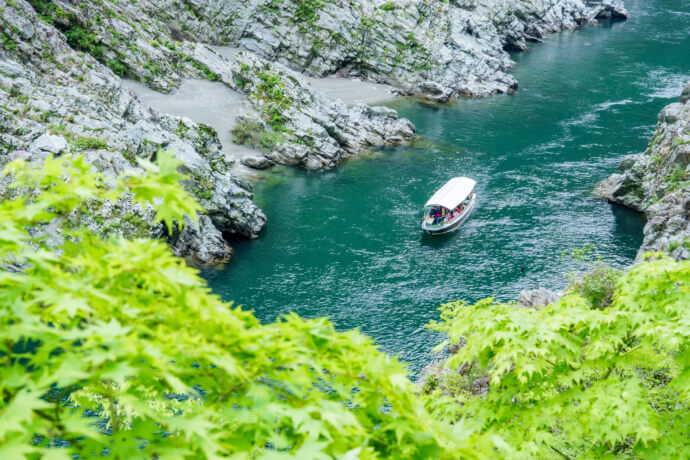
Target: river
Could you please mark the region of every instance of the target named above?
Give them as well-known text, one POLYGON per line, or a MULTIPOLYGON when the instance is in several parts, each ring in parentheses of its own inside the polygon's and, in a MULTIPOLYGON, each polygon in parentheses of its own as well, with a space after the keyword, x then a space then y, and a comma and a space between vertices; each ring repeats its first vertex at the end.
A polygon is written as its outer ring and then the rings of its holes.
POLYGON ((268 217, 268 227, 258 240, 235 242, 236 255, 224 269, 204 273, 214 292, 251 310, 264 322, 292 310, 305 317, 329 316, 339 329, 358 328, 376 339, 382 348, 407 360, 414 375, 431 359, 430 350, 440 339, 422 327, 437 316, 440 303, 461 299, 472 302, 491 295, 500 300, 514 300, 522 289, 539 287, 562 289, 568 284, 564 274, 577 268, 561 254, 572 248, 593 243, 604 260, 619 268, 632 263, 642 239, 643 217, 592 197, 592 186, 614 172, 623 156, 645 150, 660 109, 677 98, 690 72, 690 0, 635 0, 625 2, 632 16, 628 21, 586 26, 580 30, 550 35, 543 44, 534 44, 528 52, 516 54, 514 72, 521 86, 517 93, 435 106, 404 98, 389 104, 414 123, 422 139, 410 147, 383 149, 371 155, 351 159, 336 170, 317 173, 279 167, 255 180, 257 201, 268 217), (478 206, 472 218, 456 233, 435 238, 423 235, 419 227, 422 205, 437 188, 452 176, 470 176, 477 181, 478 206))

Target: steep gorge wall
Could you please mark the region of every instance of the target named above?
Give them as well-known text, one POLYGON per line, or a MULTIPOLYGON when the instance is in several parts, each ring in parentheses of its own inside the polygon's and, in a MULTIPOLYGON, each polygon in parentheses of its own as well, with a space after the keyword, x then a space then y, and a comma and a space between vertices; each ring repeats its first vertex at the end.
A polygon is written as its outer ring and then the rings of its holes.
POLYGON ((549 33, 575 28, 599 18, 624 18, 628 15, 620 1, 542 0, 456 0, 448 2, 433 0, 376 1, 366 0, 343 0, 332 2, 317 0, 188 0, 197 20, 189 23, 189 31, 202 40, 225 43, 244 48, 260 56, 317 76, 332 74, 363 76, 398 87, 401 94, 417 96, 436 101, 444 101, 457 96, 483 96, 498 92, 508 92, 517 89, 517 82, 508 72, 512 63, 505 49, 526 50, 528 41, 538 41, 549 33))

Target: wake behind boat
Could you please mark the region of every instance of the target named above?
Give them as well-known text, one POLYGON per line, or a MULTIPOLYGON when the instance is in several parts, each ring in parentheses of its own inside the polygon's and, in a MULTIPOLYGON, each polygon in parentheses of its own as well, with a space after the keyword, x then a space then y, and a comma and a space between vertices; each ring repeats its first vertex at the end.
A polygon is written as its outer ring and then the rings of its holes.
POLYGON ((424 209, 424 215, 421 225, 422 229, 432 235, 446 233, 456 230, 463 223, 468 219, 475 206, 476 196, 474 189, 476 185, 475 181, 466 177, 456 177, 451 179, 438 190, 426 203, 424 209))

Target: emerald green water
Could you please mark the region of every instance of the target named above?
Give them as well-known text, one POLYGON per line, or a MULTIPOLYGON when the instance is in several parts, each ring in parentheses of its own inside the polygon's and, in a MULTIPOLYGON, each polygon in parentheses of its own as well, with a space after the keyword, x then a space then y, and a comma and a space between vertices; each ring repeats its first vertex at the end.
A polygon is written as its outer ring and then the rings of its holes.
POLYGON ((521 86, 517 94, 463 101, 437 108, 406 99, 391 105, 415 124, 423 140, 408 148, 389 148, 371 156, 352 159, 334 171, 316 173, 284 168, 263 175, 256 183, 257 201, 268 216, 268 226, 260 239, 235 243, 236 255, 224 270, 205 273, 215 293, 255 311, 260 320, 269 321, 291 310, 305 317, 329 316, 340 329, 358 327, 375 338, 385 350, 400 354, 416 373, 430 358, 429 351, 439 338, 421 327, 435 317, 440 303, 461 299, 472 302, 491 295, 502 300, 515 299, 521 289, 539 287, 562 289, 566 283, 563 275, 574 267, 561 260, 561 251, 593 242, 606 261, 620 268, 631 263, 641 242, 643 218, 590 196, 592 186, 612 173, 624 155, 645 150, 660 108, 677 98, 690 72, 690 0, 627 1, 632 16, 629 20, 553 35, 527 52, 515 55, 515 74, 521 86), (465 175, 477 180, 478 207, 470 220, 456 233, 434 238, 422 234, 419 228, 422 207, 427 198, 451 176, 465 175))

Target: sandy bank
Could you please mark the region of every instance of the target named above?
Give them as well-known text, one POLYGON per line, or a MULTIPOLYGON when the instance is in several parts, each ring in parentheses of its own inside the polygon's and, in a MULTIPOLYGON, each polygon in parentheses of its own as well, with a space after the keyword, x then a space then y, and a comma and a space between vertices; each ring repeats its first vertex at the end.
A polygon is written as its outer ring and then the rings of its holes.
POLYGON ((322 78, 304 77, 315 89, 319 90, 332 97, 342 100, 345 104, 350 105, 358 103, 365 103, 370 105, 379 104, 395 99, 397 96, 391 91, 395 88, 389 85, 370 82, 357 79, 339 78, 332 76, 322 78))
POLYGON ((232 90, 220 82, 215 82, 204 80, 185 80, 177 91, 172 94, 165 94, 152 90, 141 83, 129 80, 123 80, 123 85, 136 93, 140 100, 159 112, 189 118, 195 122, 209 125, 217 131, 225 154, 237 160, 248 154, 255 154, 255 151, 244 146, 233 143, 230 131, 237 117, 253 111, 243 94, 232 90))
MULTIPOLYGON (((331 97, 339 99, 348 105, 353 105, 357 103, 378 104, 395 99, 397 96, 393 93, 394 87, 384 84, 375 83, 353 78, 339 78, 332 76, 321 78, 309 77, 305 75, 303 78, 314 88, 321 91, 331 97)), ((240 49, 226 46, 211 46, 211 48, 226 59, 233 60, 240 49)))

